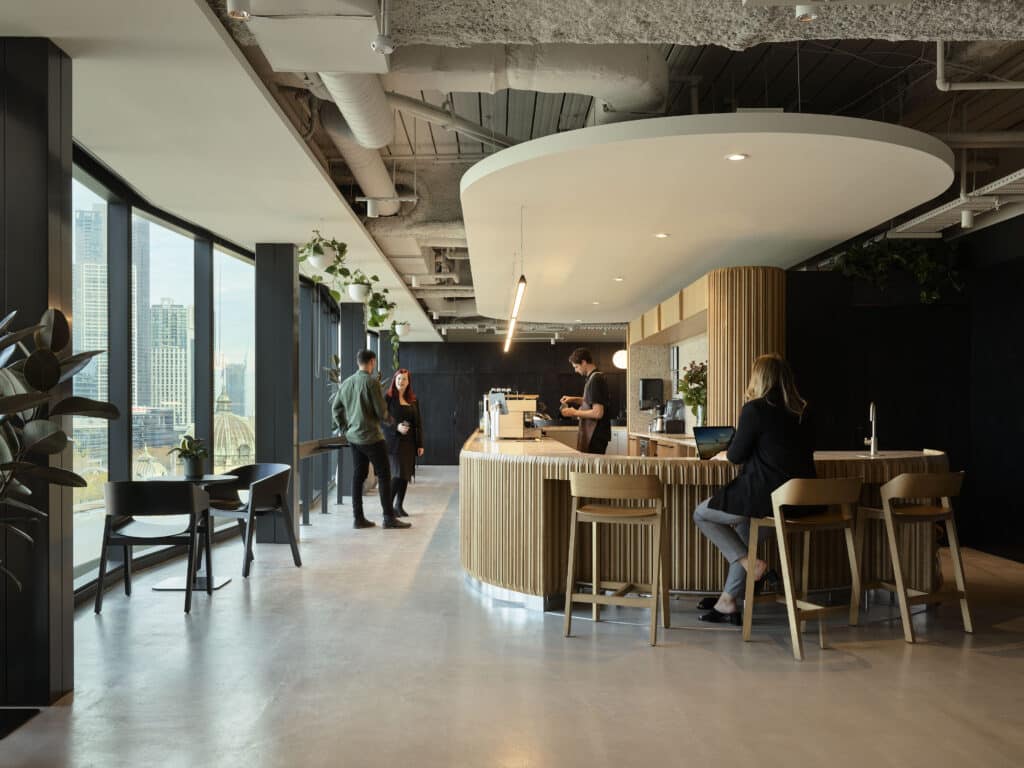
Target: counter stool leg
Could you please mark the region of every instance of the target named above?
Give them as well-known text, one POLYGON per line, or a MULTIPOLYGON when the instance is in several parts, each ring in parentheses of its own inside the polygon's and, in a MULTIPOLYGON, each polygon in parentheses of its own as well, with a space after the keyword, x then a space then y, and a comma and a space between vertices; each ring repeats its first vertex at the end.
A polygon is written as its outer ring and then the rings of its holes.
POLYGON ((864 554, 866 530, 869 520, 865 513, 859 511, 856 513, 855 534, 855 554, 858 570, 860 589, 858 593, 858 598, 863 594, 863 603, 865 612, 870 611, 871 596, 867 588, 868 581, 864 574, 864 554))
POLYGON ((661 553, 661 578, 663 627, 667 629, 671 626, 670 611, 670 581, 669 577, 671 572, 671 538, 670 534, 671 526, 663 507, 659 526, 664 526, 661 553))
POLYGON ((780 520, 776 519, 776 528, 781 569, 785 592, 785 601, 790 629, 793 655, 797 661, 803 661, 803 653, 802 636, 800 632, 796 602, 796 595, 791 562, 789 555, 785 529, 780 520))
POLYGON ((847 527, 844 531, 851 572, 851 590, 849 620, 850 626, 857 626, 859 622, 860 602, 862 587, 861 568, 854 536, 854 531, 847 527))
POLYGON ((898 600, 905 639, 910 644, 915 642, 902 567, 892 515, 887 510, 885 516, 885 524, 896 589, 896 596, 898 600))
POLYGON ((745 581, 745 592, 743 610, 743 624, 742 637, 745 642, 750 642, 752 629, 752 615, 754 603, 755 581, 752 576, 757 558, 757 549, 759 536, 760 522, 759 518, 752 518, 748 538, 748 553, 747 557, 748 569, 747 577, 745 581))
MULTIPOLYGON (((592 593, 595 598, 601 593, 600 587, 599 566, 598 533, 598 522, 592 522, 592 593)), ((600 621, 600 605, 595 601, 592 605, 592 619, 595 623, 600 621)))
POLYGON ((962 558, 955 524, 954 520, 945 520, 945 526, 949 543, 952 563, 957 589, 960 595, 960 603, 964 632, 973 633, 973 626, 968 606, 966 584, 964 576, 962 558))
POLYGON ((655 647, 657 636, 657 622, 659 606, 661 601, 661 580, 660 582, 662 568, 659 559, 659 555, 662 551, 661 536, 661 522, 660 517, 653 527, 652 578, 652 592, 650 606, 650 645, 655 647))
POLYGON ((576 531, 578 524, 576 519, 575 512, 573 512, 571 518, 568 555, 567 576, 565 600, 565 608, 564 633, 566 637, 571 636, 571 626, 573 595, 575 588, 576 535, 576 531))
MULTIPOLYGON (((806 601, 808 597, 809 589, 809 570, 811 534, 809 530, 803 532, 802 539, 801 583, 800 594, 800 599, 806 601)), ((806 631, 806 621, 800 621, 800 628, 801 632, 806 631)))

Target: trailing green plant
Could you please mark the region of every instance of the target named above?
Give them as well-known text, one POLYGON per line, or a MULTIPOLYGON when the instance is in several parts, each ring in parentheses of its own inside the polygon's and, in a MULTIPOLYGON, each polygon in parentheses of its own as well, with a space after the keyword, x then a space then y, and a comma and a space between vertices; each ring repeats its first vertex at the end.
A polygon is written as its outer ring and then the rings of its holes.
POLYGON ((179 445, 169 450, 167 454, 177 454, 182 460, 193 459, 204 459, 209 456, 209 452, 202 439, 186 434, 181 439, 179 445))
MULTIPOLYGON (((17 314, 13 311, 0 321, 0 505, 6 514, 0 519, 0 527, 34 545, 34 537, 19 525, 34 524, 48 515, 31 503, 32 492, 27 483, 37 482, 68 487, 86 487, 86 481, 76 473, 62 468, 49 466, 49 456, 60 454, 70 442, 55 417, 83 416, 110 420, 119 418, 119 410, 110 403, 77 396, 63 397, 59 390, 103 351, 72 352, 70 327, 63 312, 49 308, 36 325, 16 331, 7 331, 17 314)), ((21 590, 22 586, 18 578, 0 563, 0 571, 21 590)))
POLYGON ((400 362, 399 357, 399 350, 401 341, 397 330, 397 326, 402 325, 406 323, 393 320, 390 325, 389 339, 392 350, 392 371, 398 371, 400 362))
POLYGON ((323 370, 327 375, 331 385, 335 387, 342 382, 340 363, 340 357, 336 354, 331 354, 331 366, 323 366, 323 370))
POLYGON ((373 291, 367 303, 368 311, 367 325, 369 328, 378 329, 385 327, 390 315, 397 306, 396 302, 391 301, 389 295, 389 289, 383 288, 379 291, 373 291))
POLYGON ((706 407, 707 401, 707 377, 708 367, 706 362, 692 362, 684 369, 678 383, 677 391, 681 394, 684 403, 690 407, 693 414, 697 417, 697 406, 706 407))
POLYGON ((342 286, 346 288, 350 285, 365 285, 372 288, 374 283, 378 283, 380 279, 378 275, 368 275, 359 269, 351 270, 345 268, 341 268, 338 273, 342 278, 342 286))
MULTIPOLYGON (((302 263, 310 260, 319 261, 321 257, 332 254, 330 263, 322 268, 328 277, 326 282, 329 292, 335 301, 340 301, 342 296, 341 292, 344 278, 349 271, 343 267, 347 254, 347 244, 332 238, 324 238, 319 231, 315 229, 310 240, 300 245, 298 249, 298 261, 302 263)), ((318 284, 325 282, 322 275, 315 273, 309 276, 313 282, 318 284)))
POLYGON ((941 299, 943 292, 951 289, 959 293, 964 287, 953 265, 956 254, 956 246, 938 239, 929 241, 894 239, 882 239, 848 247, 836 260, 832 268, 841 271, 844 276, 865 280, 873 284, 880 290, 884 291, 893 275, 903 273, 912 276, 918 285, 920 303, 931 304, 941 299))

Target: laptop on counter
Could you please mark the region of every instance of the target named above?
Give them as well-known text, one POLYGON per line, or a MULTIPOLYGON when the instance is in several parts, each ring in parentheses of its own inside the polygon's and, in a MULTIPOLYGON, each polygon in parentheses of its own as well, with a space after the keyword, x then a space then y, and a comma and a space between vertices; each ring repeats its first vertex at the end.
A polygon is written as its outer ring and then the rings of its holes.
POLYGON ((698 456, 701 460, 709 460, 722 451, 726 450, 731 442, 735 433, 734 426, 708 426, 706 427, 694 427, 693 430, 698 456))

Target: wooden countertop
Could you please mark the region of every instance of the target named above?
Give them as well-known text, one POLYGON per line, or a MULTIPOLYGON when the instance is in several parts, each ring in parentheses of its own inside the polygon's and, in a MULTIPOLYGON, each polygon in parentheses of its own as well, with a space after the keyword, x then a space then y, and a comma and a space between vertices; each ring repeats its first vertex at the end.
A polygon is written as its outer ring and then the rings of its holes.
MULTIPOLYGON (((578 425, 559 425, 555 426, 548 426, 540 428, 545 432, 572 432, 574 433, 578 431, 578 425)), ((613 432, 619 432, 625 430, 626 426, 617 426, 613 425, 611 428, 613 432)))
POLYGON ((646 431, 648 432, 629 432, 629 437, 633 438, 646 439, 667 443, 687 445, 693 447, 695 443, 694 439, 691 435, 687 435, 682 433, 658 433, 646 431))
MULTIPOLYGON (((580 457, 585 455, 553 438, 519 439, 508 439, 492 440, 478 431, 473 433, 463 446, 462 452, 495 456, 548 457, 580 457)), ((814 462, 846 462, 855 461, 880 462, 923 458, 927 456, 940 456, 942 452, 902 450, 879 451, 873 458, 867 451, 829 450, 814 452, 814 462)), ((701 462, 696 457, 665 458, 609 456, 603 458, 667 462, 701 462)), ((630 436, 645 437, 655 437, 647 433, 630 433, 630 436)), ((684 443, 682 438, 669 438, 669 442, 684 443)), ((719 463, 728 464, 728 462, 710 460, 702 463, 719 463)), ((689 438, 689 445, 693 445, 693 438, 689 438)))

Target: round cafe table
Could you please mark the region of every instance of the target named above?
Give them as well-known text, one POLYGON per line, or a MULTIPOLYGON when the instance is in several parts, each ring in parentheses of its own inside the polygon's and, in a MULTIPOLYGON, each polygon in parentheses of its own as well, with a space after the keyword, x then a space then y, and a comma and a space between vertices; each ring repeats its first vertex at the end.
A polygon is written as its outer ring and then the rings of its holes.
MULTIPOLYGON (((162 476, 151 479, 167 482, 179 482, 202 486, 230 483, 237 480, 236 475, 226 474, 206 474, 196 477, 187 477, 182 475, 162 476)), ((212 557, 210 557, 211 566, 209 572, 205 571, 201 573, 197 570, 193 586, 193 591, 206 591, 208 580, 216 591, 231 581, 230 577, 218 579, 214 577, 212 570, 212 557)), ((152 589, 156 591, 186 591, 185 577, 169 577, 157 583, 152 589)), ((200 521, 201 525, 211 526, 211 516, 208 508, 203 513, 200 521)), ((201 567, 206 568, 200 550, 197 554, 201 567)))

